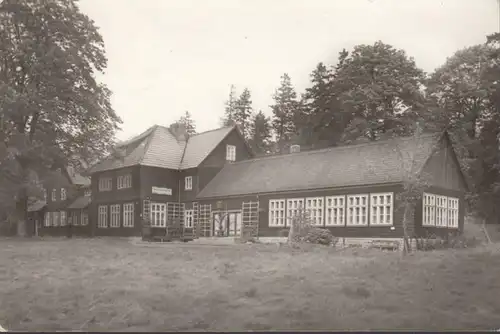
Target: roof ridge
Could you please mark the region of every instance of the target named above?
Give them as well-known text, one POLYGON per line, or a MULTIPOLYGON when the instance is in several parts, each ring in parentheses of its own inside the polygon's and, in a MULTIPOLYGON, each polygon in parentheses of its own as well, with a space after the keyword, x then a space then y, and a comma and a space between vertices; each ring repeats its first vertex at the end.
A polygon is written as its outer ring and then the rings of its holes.
POLYGON ((206 131, 194 134, 189 138, 194 137, 211 132, 217 131, 222 129, 226 129, 227 127, 227 129, 232 128, 235 126, 234 125, 230 126, 225 126, 209 130, 206 130, 206 131))
POLYGON ((144 153, 143 153, 141 158, 138 160, 137 165, 141 165, 150 147, 150 145, 155 134, 159 127, 159 126, 155 124, 152 128, 151 126, 151 133, 143 140, 147 140, 146 145, 145 143, 144 153))
MULTIPOLYGON (((274 159, 290 156, 304 155, 325 153, 326 152, 343 149, 349 149, 386 144, 393 141, 405 141, 413 139, 413 137, 395 137, 366 143, 362 143, 351 145, 343 145, 314 150, 304 151, 296 153, 277 154, 268 156, 264 156, 252 159, 244 160, 236 162, 231 163, 231 165, 248 163, 258 161, 269 159, 269 160, 274 159)), ((435 133, 428 133, 420 136, 420 138, 425 137, 440 137, 440 135, 435 133)))
POLYGON ((129 145, 137 141, 145 139, 148 135, 148 133, 152 132, 158 125, 155 125, 151 126, 144 131, 138 135, 132 137, 120 143, 115 144, 115 148, 118 148, 129 145))

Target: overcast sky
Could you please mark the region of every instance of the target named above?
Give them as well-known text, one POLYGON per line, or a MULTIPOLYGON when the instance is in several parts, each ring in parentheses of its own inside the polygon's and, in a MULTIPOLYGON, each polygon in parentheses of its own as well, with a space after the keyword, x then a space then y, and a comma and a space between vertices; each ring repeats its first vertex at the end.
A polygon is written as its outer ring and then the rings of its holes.
POLYGON ((484 42, 487 35, 499 29, 497 0, 245 0, 80 0, 81 9, 95 21, 103 36, 109 61, 106 73, 101 78, 113 92, 112 105, 124 122, 117 138, 121 140, 140 133, 153 124, 168 125, 177 119, 187 110, 193 115, 199 132, 218 127, 231 84, 235 84, 239 94, 245 86, 251 90, 254 109, 270 114, 271 96, 278 85, 282 74, 287 71, 299 93, 308 85, 310 73, 319 61, 334 65, 342 48, 349 50, 356 44, 371 44, 379 40, 405 50, 424 71, 431 71, 442 63, 457 50, 467 46, 484 42))

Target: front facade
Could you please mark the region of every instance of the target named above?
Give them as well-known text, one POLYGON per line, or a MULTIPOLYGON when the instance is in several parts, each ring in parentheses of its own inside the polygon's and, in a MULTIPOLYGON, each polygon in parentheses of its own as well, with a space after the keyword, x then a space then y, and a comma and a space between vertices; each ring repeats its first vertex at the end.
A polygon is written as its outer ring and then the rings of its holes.
POLYGON ((207 235, 231 235, 231 230, 240 231, 248 225, 256 226, 258 237, 282 237, 287 235, 292 217, 304 210, 308 213, 311 224, 330 230, 334 236, 344 238, 370 238, 399 239, 403 237, 403 223, 405 204, 400 198, 407 194, 408 174, 412 170, 419 174, 420 197, 412 214, 412 224, 408 225, 409 234, 414 237, 424 237, 431 234, 443 236, 449 233, 455 234, 463 232, 466 183, 447 134, 438 137, 425 135, 417 146, 412 143, 413 139, 401 139, 270 157, 247 161, 225 167, 198 196, 198 203, 206 211, 205 215, 211 218, 207 235), (401 158, 413 152, 413 157, 410 161, 401 158), (229 213, 237 216, 232 222, 229 213), (222 215, 225 224, 218 224, 222 215), (226 232, 218 232, 221 227, 226 232))
POLYGON ((88 172, 91 177, 92 201, 89 207, 92 235, 101 236, 141 236, 144 221, 148 220, 155 233, 163 233, 167 225, 175 218, 181 219, 186 227, 193 227, 196 215, 193 211, 193 202, 198 194, 225 165, 252 157, 252 153, 237 127, 227 127, 202 133, 188 137, 183 128, 167 128, 155 125, 140 135, 118 146, 116 155, 112 156, 92 167, 88 172))

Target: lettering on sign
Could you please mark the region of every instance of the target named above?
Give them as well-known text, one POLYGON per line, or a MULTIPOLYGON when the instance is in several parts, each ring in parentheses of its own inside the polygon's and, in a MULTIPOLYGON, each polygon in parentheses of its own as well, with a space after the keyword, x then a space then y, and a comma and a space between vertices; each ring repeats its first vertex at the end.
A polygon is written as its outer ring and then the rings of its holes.
POLYGON ((172 195, 172 189, 168 188, 158 187, 154 187, 153 185, 152 189, 152 193, 154 194, 165 195, 172 195))

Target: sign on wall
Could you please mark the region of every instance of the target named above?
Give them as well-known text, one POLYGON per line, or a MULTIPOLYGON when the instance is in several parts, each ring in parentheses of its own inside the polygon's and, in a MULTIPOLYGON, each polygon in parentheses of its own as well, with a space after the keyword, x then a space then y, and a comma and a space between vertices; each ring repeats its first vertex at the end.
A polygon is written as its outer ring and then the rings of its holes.
POLYGON ((158 187, 153 186, 152 188, 152 192, 153 194, 166 195, 172 195, 172 189, 168 188, 158 187))

